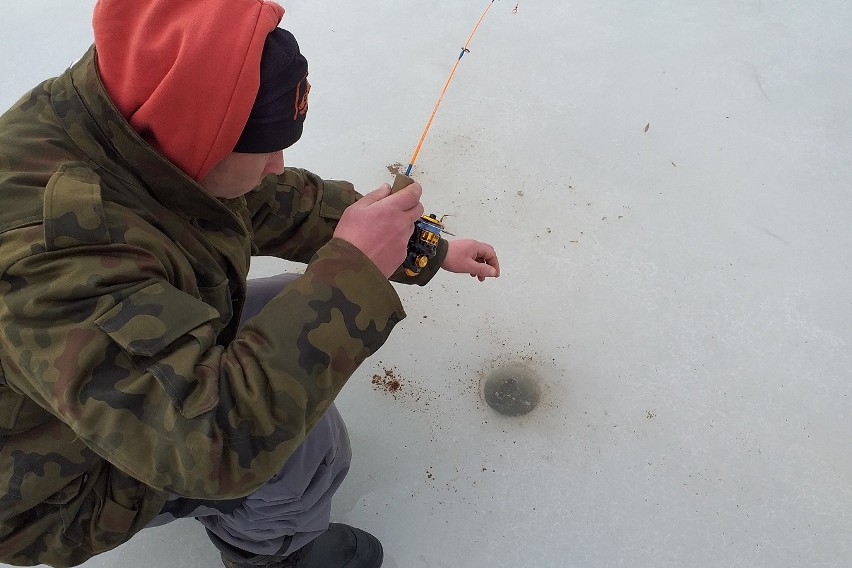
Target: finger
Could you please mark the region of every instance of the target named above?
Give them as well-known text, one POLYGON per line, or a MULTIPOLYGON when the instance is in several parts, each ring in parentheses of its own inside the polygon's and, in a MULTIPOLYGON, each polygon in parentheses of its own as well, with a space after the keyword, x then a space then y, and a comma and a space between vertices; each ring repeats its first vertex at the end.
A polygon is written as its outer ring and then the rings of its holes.
POLYGON ((383 198, 383 203, 389 206, 402 211, 408 211, 419 205, 422 194, 422 188, 419 183, 413 183, 398 191, 390 195, 383 198))
POLYGON ((466 272, 482 281, 487 278, 499 276, 499 265, 497 265, 496 254, 490 246, 480 243, 481 247, 478 248, 470 259, 466 263, 466 272))
POLYGON ((412 217, 411 223, 416 222, 423 215, 425 210, 422 204, 418 203, 416 206, 407 211, 407 213, 410 213, 412 217))
POLYGON ((484 280, 487 277, 497 277, 499 273, 496 267, 486 263, 480 261, 477 267, 476 274, 480 280, 484 280))
POLYGON ((359 201, 365 206, 384 199, 391 194, 391 188, 389 184, 382 184, 381 186, 363 196, 359 201))
POLYGON ((476 260, 486 264, 494 269, 494 277, 499 276, 500 270, 499 261, 495 251, 490 245, 484 245, 484 247, 480 250, 476 260))
POLYGON ((494 269, 494 277, 500 277, 500 268, 499 261, 497 257, 495 252, 492 251, 492 256, 486 259, 486 263, 494 269))

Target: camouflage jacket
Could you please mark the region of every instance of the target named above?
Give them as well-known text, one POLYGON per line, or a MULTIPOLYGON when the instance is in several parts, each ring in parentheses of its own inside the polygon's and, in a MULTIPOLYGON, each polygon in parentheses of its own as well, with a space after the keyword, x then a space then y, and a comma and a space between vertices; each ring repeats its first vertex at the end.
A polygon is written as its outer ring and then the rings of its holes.
MULTIPOLYGON (((227 499, 246 495, 271 477, 300 443, 360 363, 382 345, 405 312, 392 286, 361 252, 331 234, 342 211, 359 197, 348 183, 323 181, 307 171, 288 169, 282 176, 271 176, 243 199, 216 200, 139 138, 113 106, 99 81, 93 50, 61 76, 39 85, 0 118, 0 395, 0 561, 17 565, 73 566, 128 539, 160 511, 168 493, 203 499, 227 499), (238 332, 236 326, 244 301, 250 257, 258 253, 308 263, 304 273, 238 332)), ((421 285, 437 270, 440 259, 417 277, 421 285)))

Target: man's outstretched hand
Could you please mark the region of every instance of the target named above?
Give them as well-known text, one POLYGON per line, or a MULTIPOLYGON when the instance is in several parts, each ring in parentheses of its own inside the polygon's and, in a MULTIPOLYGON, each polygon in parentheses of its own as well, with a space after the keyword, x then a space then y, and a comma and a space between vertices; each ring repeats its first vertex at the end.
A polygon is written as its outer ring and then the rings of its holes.
POLYGON ((499 262, 494 248, 489 244, 470 239, 448 240, 448 251, 441 267, 449 272, 458 273, 468 273, 482 281, 489 277, 499 277, 500 273, 499 262))

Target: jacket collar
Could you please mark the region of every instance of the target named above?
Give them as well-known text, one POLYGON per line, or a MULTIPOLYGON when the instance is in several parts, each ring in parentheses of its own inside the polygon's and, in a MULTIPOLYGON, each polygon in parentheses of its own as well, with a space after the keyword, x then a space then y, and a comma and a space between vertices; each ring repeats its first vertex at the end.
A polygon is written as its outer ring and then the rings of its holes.
POLYGON ((51 99, 59 120, 75 144, 99 167, 107 170, 129 184, 139 186, 141 181, 143 189, 168 208, 190 219, 199 218, 213 224, 242 233, 246 230, 238 218, 224 202, 209 194, 197 183, 171 162, 156 151, 136 133, 116 108, 106 92, 97 70, 95 48, 91 47, 88 52, 63 75, 54 82, 51 99))

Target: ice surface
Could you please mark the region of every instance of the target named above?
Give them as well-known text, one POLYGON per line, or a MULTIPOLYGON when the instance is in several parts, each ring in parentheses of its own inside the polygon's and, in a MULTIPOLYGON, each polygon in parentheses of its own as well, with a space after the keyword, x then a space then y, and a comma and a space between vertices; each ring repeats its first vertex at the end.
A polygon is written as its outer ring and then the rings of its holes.
MULTIPOLYGON (((354 466, 338 497, 334 517, 374 532, 385 544, 387 567, 594 567, 849 566, 852 561, 852 354, 852 269, 850 263, 852 196, 852 4, 845 0, 702 0, 545 2, 495 2, 460 66, 412 173, 424 184, 426 210, 448 214, 449 231, 494 243, 504 274, 495 282, 442 274, 427 289, 399 289, 409 314, 380 353, 358 371, 339 399, 355 448, 354 466), (519 360, 543 377, 541 404, 520 419, 498 416, 480 397, 481 380, 496 366, 519 360), (398 392, 377 388, 370 379, 388 369, 401 381, 398 392)), ((284 19, 311 62, 312 100, 304 138, 287 155, 287 162, 369 189, 391 180, 388 169, 407 162, 447 74, 486 2, 313 2, 293 0, 284 19)), ((41 79, 62 72, 90 43, 90 0, 46 0, 4 4, 0 30, 0 102, 4 108, 41 79)), ((218 566, 217 556, 193 520, 143 533, 125 546, 86 563, 89 567, 218 566)), ((256 276, 292 267, 266 259, 255 266, 256 276)))

